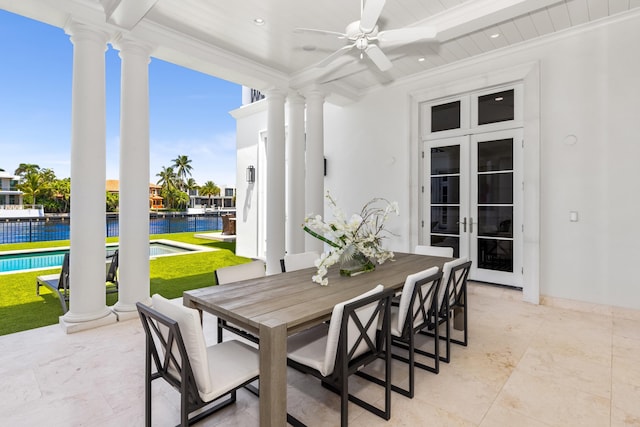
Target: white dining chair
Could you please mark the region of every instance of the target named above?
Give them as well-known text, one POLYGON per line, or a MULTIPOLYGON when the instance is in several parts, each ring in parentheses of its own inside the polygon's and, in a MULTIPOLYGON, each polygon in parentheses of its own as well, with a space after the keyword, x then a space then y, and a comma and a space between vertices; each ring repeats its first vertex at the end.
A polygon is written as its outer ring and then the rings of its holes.
MULTIPOLYGON (((390 346, 390 336, 388 332, 389 320, 390 292, 383 292, 384 286, 378 285, 373 289, 352 299, 335 305, 328 325, 324 323, 289 337, 287 341, 287 362, 289 366, 318 378, 331 389, 336 390, 341 397, 341 426, 347 426, 349 400, 386 420, 390 418, 390 397, 391 385, 390 354, 384 350, 390 346), (358 372, 363 367, 381 357, 385 359, 385 380, 380 383, 384 385, 384 408, 381 409, 349 393, 348 386, 348 376, 358 372), (383 319, 382 333, 377 334, 379 318, 383 319)), ((290 414, 289 418, 295 420, 294 425, 303 425, 290 414)))
POLYGON ((305 252, 293 254, 286 254, 282 260, 281 258, 281 268, 282 272, 289 272, 307 268, 315 267, 315 261, 321 257, 317 251, 309 251, 305 252))
MULTIPOLYGON (((440 339, 445 340, 445 355, 440 357, 441 361, 449 363, 451 358, 450 353, 450 343, 452 342, 460 345, 467 346, 468 342, 467 293, 467 281, 472 262, 465 258, 460 258, 445 263, 443 267, 443 275, 438 293, 438 324, 445 324, 444 334, 440 333, 440 339), (455 314, 463 316, 463 340, 459 340, 451 338, 451 324, 455 314)), ((424 330, 420 333, 430 336, 434 336, 434 331, 426 331, 424 330)))
POLYGON ((414 252, 415 254, 435 256, 453 258, 454 253, 454 249, 452 247, 436 246, 420 245, 416 245, 414 252))
POLYGON ((180 425, 187 426, 197 422, 236 401, 236 391, 259 378, 259 354, 255 348, 236 340, 232 340, 207 347, 205 341, 198 311, 172 302, 155 293, 152 297, 152 308, 137 302, 137 308, 146 335, 145 368, 145 426, 151 427, 152 380, 163 378, 181 394, 180 425), (189 417, 195 411, 207 407, 204 411, 189 417), (225 396, 230 396, 221 402, 225 396))
MULTIPOLYGON (((215 278, 218 285, 224 285, 245 280, 266 277, 265 263, 261 260, 255 260, 248 263, 241 264, 220 268, 214 271, 215 278)), ((259 343, 259 338, 253 334, 225 320, 218 318, 217 327, 217 339, 218 343, 223 342, 223 330, 226 329, 255 343, 259 343)))

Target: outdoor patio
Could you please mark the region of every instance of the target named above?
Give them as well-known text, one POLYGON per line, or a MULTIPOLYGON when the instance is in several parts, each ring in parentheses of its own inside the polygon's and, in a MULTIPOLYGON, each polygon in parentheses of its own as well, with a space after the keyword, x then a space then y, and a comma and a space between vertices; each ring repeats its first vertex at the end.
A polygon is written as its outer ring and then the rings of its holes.
MULTIPOLYGON (((416 397, 412 400, 392 393, 392 418, 388 423, 350 403, 349 415, 352 426, 408 425, 489 426, 640 426, 640 312, 636 311, 553 300, 539 306, 521 302, 520 292, 501 288, 470 284, 470 344, 468 348, 452 345, 452 363, 442 364, 439 376, 417 369, 416 397)), ((51 426, 141 426, 144 422, 144 335, 138 319, 66 336, 58 325, 0 337, 0 369, 4 384, 0 392, 0 410, 3 425, 22 426, 46 425, 51 426)), ((339 420, 339 398, 320 386, 317 380, 289 370, 288 411, 311 426, 334 426, 339 420)), ((235 405, 207 419, 199 425, 258 426, 258 399, 241 390, 235 405)), ((179 422, 179 395, 160 380, 154 382, 154 426, 172 426, 179 422)), ((210 343, 215 341, 215 319, 205 314, 205 336, 210 343)), ((369 395, 380 392, 378 387, 355 379, 353 388, 369 395)), ((394 361, 394 381, 406 379, 406 367, 394 361)))

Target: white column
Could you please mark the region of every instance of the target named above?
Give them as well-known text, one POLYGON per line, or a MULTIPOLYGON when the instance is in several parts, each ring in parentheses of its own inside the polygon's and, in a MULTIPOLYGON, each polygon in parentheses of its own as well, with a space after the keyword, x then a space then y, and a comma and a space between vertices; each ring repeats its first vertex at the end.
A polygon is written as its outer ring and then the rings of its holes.
POLYGON ((106 306, 105 283, 106 251, 105 247, 106 227, 105 207, 106 203, 106 154, 105 53, 108 35, 85 25, 72 22, 67 29, 74 47, 73 62, 71 152, 71 197, 72 203, 70 213, 70 309, 61 319, 61 324, 71 331, 78 328, 68 324, 94 321, 106 317, 113 312, 106 306))
POLYGON ((121 66, 120 151, 119 232, 119 298, 114 308, 118 312, 136 312, 135 302, 150 303, 149 242, 149 105, 148 82, 148 65, 150 61, 150 48, 135 42, 124 40, 117 43, 120 50, 121 66))
POLYGON ((280 272, 280 259, 284 256, 285 248, 285 118, 284 113, 285 93, 279 90, 269 90, 266 97, 268 105, 267 134, 266 152, 267 156, 267 172, 266 229, 267 274, 274 274, 280 272))
POLYGON ((304 98, 297 94, 288 96, 289 110, 289 129, 286 149, 287 157, 286 194, 287 217, 286 228, 286 253, 299 253, 305 251, 303 224, 305 216, 305 137, 304 110, 304 98))
MULTIPOLYGON (((324 93, 316 89, 305 93, 307 104, 306 131, 306 176, 305 185, 306 207, 306 214, 318 214, 324 216, 324 134, 323 130, 324 122, 323 117, 324 97, 324 93)), ((323 245, 321 241, 307 234, 305 238, 306 240, 306 250, 323 251, 323 245)))

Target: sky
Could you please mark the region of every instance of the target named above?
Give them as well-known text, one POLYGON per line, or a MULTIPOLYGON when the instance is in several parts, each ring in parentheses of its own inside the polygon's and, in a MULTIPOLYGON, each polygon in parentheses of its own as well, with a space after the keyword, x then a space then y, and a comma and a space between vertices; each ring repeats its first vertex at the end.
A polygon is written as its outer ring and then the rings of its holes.
MULTIPOLYGON (((0 132, 0 169, 13 173, 20 163, 36 164, 42 168, 52 169, 58 178, 70 177, 71 115, 71 101, 73 45, 62 29, 0 10, 0 132)), ((241 106, 241 86, 153 58, 149 64, 150 128, 150 182, 158 182, 156 174, 182 154, 192 160, 192 176, 200 186, 209 179, 218 185, 235 186, 236 172, 235 121, 228 112, 241 106)), ((110 44, 106 53, 106 148, 107 152, 106 179, 118 179, 119 161, 120 58, 117 51, 110 44)))

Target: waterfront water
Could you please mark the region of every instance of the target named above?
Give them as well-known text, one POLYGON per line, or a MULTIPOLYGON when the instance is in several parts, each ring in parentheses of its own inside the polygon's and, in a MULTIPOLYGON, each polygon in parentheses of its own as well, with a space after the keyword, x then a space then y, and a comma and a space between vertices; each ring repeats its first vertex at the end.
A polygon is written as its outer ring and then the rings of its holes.
MULTIPOLYGON (((60 240, 69 240, 69 218, 38 218, 34 219, 10 220, 0 221, 0 244, 60 240)), ((222 221, 221 216, 217 215, 180 215, 152 216, 150 220, 150 234, 159 234, 185 232, 198 232, 222 230, 222 221)), ((118 236, 118 217, 108 216, 106 227, 106 237, 118 236)))

